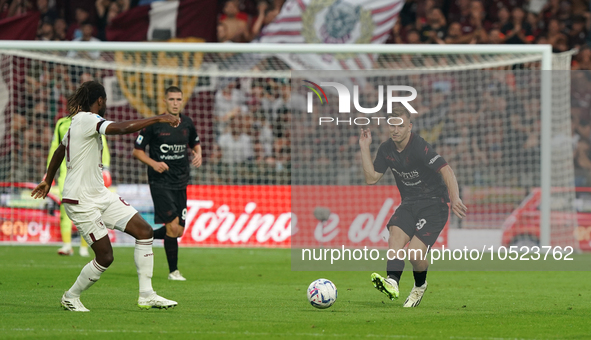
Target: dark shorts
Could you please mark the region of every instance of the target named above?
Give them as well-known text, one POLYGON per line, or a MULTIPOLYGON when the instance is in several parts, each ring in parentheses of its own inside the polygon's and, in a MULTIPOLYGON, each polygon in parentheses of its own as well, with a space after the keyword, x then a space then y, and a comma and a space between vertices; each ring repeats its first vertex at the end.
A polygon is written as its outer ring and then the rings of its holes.
POLYGON ((187 212, 187 198, 186 189, 176 190, 150 187, 151 194, 154 206, 154 222, 157 224, 165 224, 173 221, 177 217, 179 217, 179 225, 185 227, 185 220, 187 212))
POLYGON ((388 230, 392 226, 397 226, 407 234, 412 239, 414 235, 419 238, 426 246, 431 246, 436 242, 439 235, 447 222, 449 214, 449 206, 444 200, 426 200, 401 204, 397 209, 391 218, 388 223, 388 230))

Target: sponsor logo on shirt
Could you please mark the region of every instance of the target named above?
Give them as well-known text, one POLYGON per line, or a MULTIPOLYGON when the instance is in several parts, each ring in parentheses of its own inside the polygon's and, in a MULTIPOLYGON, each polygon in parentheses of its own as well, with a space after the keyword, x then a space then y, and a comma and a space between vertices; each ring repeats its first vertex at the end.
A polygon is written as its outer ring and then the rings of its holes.
POLYGON ((162 144, 160 147, 160 151, 163 153, 169 153, 167 152, 176 153, 184 153, 186 150, 186 145, 184 144, 175 144, 171 145, 167 144, 162 144))
POLYGON ((436 155, 436 156, 432 158, 429 162, 429 165, 432 165, 437 159, 441 157, 440 155, 436 155))
POLYGON ((410 172, 400 172, 394 168, 392 168, 395 173, 403 179, 406 180, 410 180, 419 177, 419 175, 418 171, 414 170, 410 172))

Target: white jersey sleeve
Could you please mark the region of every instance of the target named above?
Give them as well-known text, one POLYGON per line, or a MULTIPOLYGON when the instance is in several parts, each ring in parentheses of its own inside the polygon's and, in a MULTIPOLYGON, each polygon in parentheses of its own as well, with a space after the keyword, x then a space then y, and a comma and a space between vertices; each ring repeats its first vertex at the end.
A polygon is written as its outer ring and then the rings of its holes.
POLYGON ((106 127, 114 122, 105 120, 104 118, 97 114, 90 114, 82 116, 82 124, 84 128, 84 135, 89 137, 93 136, 97 132, 101 134, 101 135, 105 135, 106 127))

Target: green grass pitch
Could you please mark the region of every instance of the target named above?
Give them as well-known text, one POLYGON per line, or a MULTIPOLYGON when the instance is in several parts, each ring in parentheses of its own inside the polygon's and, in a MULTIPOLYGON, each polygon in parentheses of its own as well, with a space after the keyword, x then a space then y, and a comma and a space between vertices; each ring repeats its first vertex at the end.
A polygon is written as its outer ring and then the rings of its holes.
POLYGON ((91 313, 75 313, 62 310, 60 306, 61 295, 73 282, 88 259, 57 256, 55 246, 1 246, 0 251, 0 338, 77 339, 97 338, 120 339, 209 339, 222 338, 257 339, 262 337, 347 339, 355 338, 436 339, 591 339, 591 271, 567 272, 432 272, 428 275, 429 288, 420 306, 411 310, 401 307, 412 286, 412 272, 405 272, 402 278, 400 299, 392 303, 370 285, 370 272, 291 272, 289 249, 181 248, 179 266, 188 282, 171 282, 167 280, 167 267, 163 248, 155 248, 155 267, 153 285, 158 294, 180 302, 176 309, 142 311, 137 306, 137 279, 132 248, 115 248, 115 262, 96 284, 82 296, 82 301, 91 313), (320 310, 311 307, 306 298, 306 290, 310 282, 322 277, 332 280, 338 288, 338 300, 330 309, 320 310))

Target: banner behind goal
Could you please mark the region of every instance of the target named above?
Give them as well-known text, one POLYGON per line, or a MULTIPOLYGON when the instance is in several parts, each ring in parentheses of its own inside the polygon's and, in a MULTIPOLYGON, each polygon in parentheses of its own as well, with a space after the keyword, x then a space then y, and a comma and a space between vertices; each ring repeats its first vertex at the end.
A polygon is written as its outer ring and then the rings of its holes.
MULTIPOLYGON (((570 78, 566 71, 551 71, 551 135, 542 136, 542 69, 569 69, 570 55, 555 55, 551 60, 542 49, 506 46, 438 47, 432 46, 366 46, 266 45, 113 43, 93 44, 16 44, 0 46, 0 106, 4 136, 0 145, 1 155, 0 182, 38 182, 45 172, 48 150, 56 120, 66 115, 66 99, 83 81, 95 79, 106 85, 109 107, 106 118, 117 121, 151 116, 164 112, 164 89, 172 84, 181 87, 185 95, 184 113, 195 121, 203 147, 204 166, 191 172, 191 185, 320 185, 319 190, 331 190, 330 186, 363 186, 357 141, 359 129, 332 127, 327 132, 316 130, 316 119, 322 108, 312 114, 306 113, 307 90, 301 86, 302 79, 314 78, 315 74, 293 77, 287 60, 303 53, 318 53, 319 57, 346 60, 342 68, 351 68, 360 53, 371 56, 375 69, 349 80, 361 86, 363 107, 375 106, 370 90, 375 84, 388 82, 415 84, 419 93, 415 103, 419 114, 413 117, 414 129, 437 148, 455 170, 465 203, 471 205, 469 217, 463 221, 451 220, 450 228, 499 229, 512 211, 532 190, 542 184, 541 154, 545 138, 551 141, 551 186, 562 188, 551 201, 556 204, 563 201, 563 211, 573 212, 573 158, 570 143, 570 78)), ((147 184, 146 167, 132 157, 133 142, 138 134, 108 137, 113 185, 147 184)), ((567 222, 552 223, 552 243, 574 245, 575 218, 567 222)), ((318 221, 311 216, 294 216, 292 231, 316 228, 318 221)), ((374 145, 388 136, 378 128, 374 135, 374 145)), ((302 239, 304 244, 317 245, 318 239, 312 234, 302 239)), ((309 204, 329 206, 338 202, 317 202, 311 199, 309 204)), ((394 185, 393 178, 389 174, 380 184, 394 185)))

